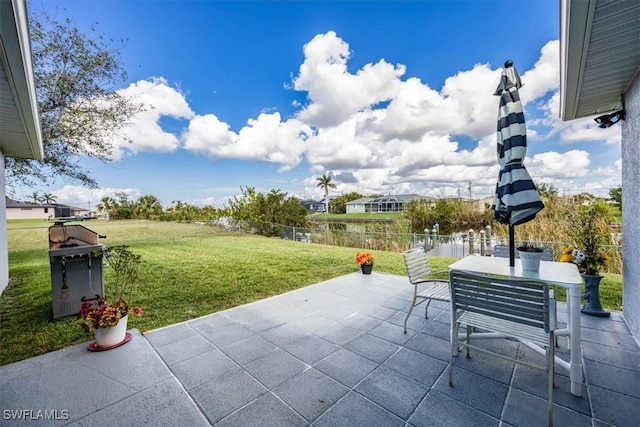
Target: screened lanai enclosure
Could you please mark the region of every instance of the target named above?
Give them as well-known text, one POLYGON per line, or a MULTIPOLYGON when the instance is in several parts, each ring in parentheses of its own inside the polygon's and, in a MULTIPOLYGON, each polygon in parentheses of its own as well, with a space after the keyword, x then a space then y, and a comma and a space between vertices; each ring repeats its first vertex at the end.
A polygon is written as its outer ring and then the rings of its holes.
POLYGON ((425 197, 415 194, 403 194, 401 195, 388 195, 375 198, 366 197, 351 201, 346 204, 347 213, 385 213, 402 212, 405 210, 408 203, 413 200, 431 200, 425 197))

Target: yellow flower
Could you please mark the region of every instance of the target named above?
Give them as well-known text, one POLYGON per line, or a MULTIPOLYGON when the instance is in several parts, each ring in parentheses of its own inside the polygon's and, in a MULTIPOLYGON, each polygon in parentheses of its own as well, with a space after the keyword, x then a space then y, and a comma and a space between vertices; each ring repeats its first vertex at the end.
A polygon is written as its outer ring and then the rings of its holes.
POLYGON ((570 246, 564 249, 563 250, 560 258, 560 262, 571 262, 576 264, 581 273, 592 274, 598 274, 599 268, 605 264, 609 258, 600 248, 595 248, 593 253, 586 253, 579 249, 570 246))

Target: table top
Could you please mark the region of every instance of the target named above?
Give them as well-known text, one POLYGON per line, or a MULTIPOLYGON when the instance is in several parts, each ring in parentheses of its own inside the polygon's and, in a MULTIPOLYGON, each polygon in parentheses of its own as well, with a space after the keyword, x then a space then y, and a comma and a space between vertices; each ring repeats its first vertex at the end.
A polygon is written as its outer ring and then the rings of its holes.
POLYGON ((509 258, 478 256, 470 255, 448 266, 452 270, 460 270, 474 273, 489 274, 493 274, 515 278, 525 278, 541 280, 564 287, 582 286, 582 279, 576 265, 572 263, 545 261, 541 261, 539 271, 534 271, 522 270, 521 259, 516 259, 513 267, 509 266, 509 258))

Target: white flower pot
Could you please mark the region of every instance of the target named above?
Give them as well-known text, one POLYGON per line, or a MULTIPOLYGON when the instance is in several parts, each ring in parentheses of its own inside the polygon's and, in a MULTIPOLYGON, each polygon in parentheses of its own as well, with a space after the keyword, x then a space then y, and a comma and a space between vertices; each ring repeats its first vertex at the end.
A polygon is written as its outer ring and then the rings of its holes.
POLYGON ((97 348, 112 347, 121 343, 125 340, 127 328, 128 315, 122 317, 116 326, 105 328, 99 328, 94 331, 94 336, 97 348))
POLYGON ((521 260, 522 268, 523 270, 532 271, 539 271, 539 266, 544 252, 535 252, 519 251, 519 255, 521 260))

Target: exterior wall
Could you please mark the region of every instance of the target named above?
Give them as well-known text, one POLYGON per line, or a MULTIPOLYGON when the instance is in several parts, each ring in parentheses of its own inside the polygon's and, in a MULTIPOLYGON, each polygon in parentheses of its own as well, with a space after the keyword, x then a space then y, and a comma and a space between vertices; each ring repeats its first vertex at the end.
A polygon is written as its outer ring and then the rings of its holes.
MULTIPOLYGON (((0 197, 0 295, 6 287, 9 279, 8 268, 8 249, 6 211, 6 197, 0 197)), ((5 159, 4 154, 0 152, 0 188, 2 194, 6 194, 5 181, 5 159)))
POLYGON ((55 211, 55 207, 45 207, 34 205, 33 207, 17 208, 18 207, 10 208, 6 208, 6 219, 41 219, 46 220, 54 217, 55 211))
POLYGON ((626 120, 622 122, 622 200, 623 242, 623 315, 631 331, 636 338, 640 338, 640 244, 640 220, 636 212, 640 202, 640 148, 640 77, 636 77, 625 97, 626 120))
POLYGON ((347 204, 346 207, 346 213, 365 213, 365 205, 363 204, 347 204))

